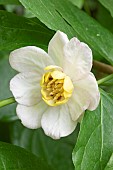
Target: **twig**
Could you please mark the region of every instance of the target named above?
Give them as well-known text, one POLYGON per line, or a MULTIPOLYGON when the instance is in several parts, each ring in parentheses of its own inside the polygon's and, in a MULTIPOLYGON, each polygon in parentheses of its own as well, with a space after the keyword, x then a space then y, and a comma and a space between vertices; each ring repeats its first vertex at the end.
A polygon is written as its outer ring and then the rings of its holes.
POLYGON ((98 61, 94 60, 93 63, 93 68, 101 72, 108 74, 113 74, 113 67, 112 66, 98 61))

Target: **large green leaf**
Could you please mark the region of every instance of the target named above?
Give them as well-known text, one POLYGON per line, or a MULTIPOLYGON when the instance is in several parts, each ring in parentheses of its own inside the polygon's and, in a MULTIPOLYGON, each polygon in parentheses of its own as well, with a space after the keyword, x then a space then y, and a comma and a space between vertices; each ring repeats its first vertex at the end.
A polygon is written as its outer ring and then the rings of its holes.
POLYGON ((77 142, 73 154, 73 160, 75 167, 76 170, 104 170, 105 166, 106 166, 113 151, 113 96, 110 95, 103 91, 101 91, 101 100, 100 104, 96 110, 92 112, 88 111, 87 111, 81 124, 81 128, 77 142))
POLYGON ((42 157, 45 160, 50 164, 54 166, 58 170, 73 170, 74 168, 72 161, 72 151, 74 147, 78 132, 79 129, 77 128, 75 132, 69 136, 64 138, 62 138, 59 140, 54 140, 49 137, 46 136, 41 129, 35 130, 31 130, 23 127, 20 122, 18 122, 18 121, 14 123, 11 129, 11 140, 13 144, 23 147, 30 151, 38 156, 42 157))
POLYGON ((45 0, 39 1, 41 0, 35 0, 35 2, 27 0, 26 1, 22 0, 19 1, 27 8, 25 9, 28 9, 30 11, 45 24, 51 29, 55 30, 59 30, 58 29, 63 31, 67 33, 68 33, 69 38, 70 37, 74 37, 73 36, 75 33, 74 29, 63 19, 59 13, 59 11, 58 11, 56 6, 55 5, 55 1, 50 0, 48 1, 43 1, 45 0))
POLYGON ((104 7, 108 9, 111 14, 112 18, 113 16, 113 0, 99 0, 99 1, 104 7))
POLYGON ((45 26, 37 19, 29 19, 22 17, 17 16, 14 14, 3 11, 0 11, 0 50, 12 50, 16 48, 23 47, 21 46, 33 45, 41 47, 45 49, 47 46, 49 41, 53 35, 53 31, 51 31, 45 26))
POLYGON ((47 166, 46 162, 41 159, 37 158, 36 156, 31 153, 27 152, 26 150, 16 146, 9 144, 1 142, 0 143, 0 170, 7 170, 5 169, 10 170, 52 170, 52 169, 48 164, 47 166))
POLYGON ((28 9, 38 18, 51 29, 54 30, 60 30, 66 33, 70 38, 74 36, 76 36, 80 39, 84 41, 88 44, 90 45, 90 47, 108 60, 112 63, 113 63, 113 56, 112 58, 113 52, 113 34, 99 24, 99 23, 89 16, 84 12, 79 9, 70 2, 65 0, 56 0, 58 1, 51 0, 47 1, 43 0, 37 0, 33 1, 27 0, 20 0, 21 3, 28 9))

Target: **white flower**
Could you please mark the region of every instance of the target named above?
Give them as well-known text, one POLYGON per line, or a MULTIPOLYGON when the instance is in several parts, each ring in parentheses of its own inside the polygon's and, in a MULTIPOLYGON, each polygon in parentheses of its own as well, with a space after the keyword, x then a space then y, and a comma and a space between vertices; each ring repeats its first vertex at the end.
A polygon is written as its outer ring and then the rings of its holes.
POLYGON ((9 60, 12 68, 16 70, 20 73, 13 78, 10 83, 10 88, 18 104, 16 109, 18 117, 21 119, 23 125, 29 128, 34 129, 42 127, 46 135, 47 135, 55 139, 69 135, 73 132, 77 124, 78 120, 87 108, 89 110, 94 110, 98 106, 100 97, 97 83, 94 75, 90 72, 92 67, 92 52, 90 48, 85 43, 81 42, 75 37, 69 41, 67 35, 62 32, 58 31, 56 33, 49 43, 48 50, 48 54, 43 50, 37 47, 31 46, 24 47, 11 52, 9 60))

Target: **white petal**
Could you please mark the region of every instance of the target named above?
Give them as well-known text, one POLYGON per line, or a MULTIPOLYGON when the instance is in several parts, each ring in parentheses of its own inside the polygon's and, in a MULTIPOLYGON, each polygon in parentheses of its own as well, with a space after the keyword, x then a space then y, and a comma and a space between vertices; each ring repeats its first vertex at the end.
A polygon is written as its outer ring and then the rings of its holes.
POLYGON ((49 109, 43 114, 41 123, 42 127, 44 130, 45 134, 53 138, 54 139, 60 139, 58 138, 66 136, 70 134, 74 131, 74 130, 77 124, 76 122, 72 121, 71 117, 70 116, 68 106, 65 104, 60 106, 54 107, 49 107, 49 109))
POLYGON ((17 114, 19 118, 20 119, 21 119, 22 124, 26 127, 32 129, 36 129, 40 127, 41 127, 41 119, 44 112, 47 108, 48 106, 42 101, 40 102, 36 105, 34 105, 30 107, 29 107, 22 105, 18 104, 17 107, 16 112, 17 110, 17 114))
POLYGON ((97 83, 95 78, 93 74, 91 72, 88 76, 81 80, 77 81, 75 85, 74 86, 74 91, 72 97, 70 99, 67 104, 68 104, 70 111, 72 119, 72 120, 76 121, 86 109, 91 110, 95 110, 97 107, 99 103, 100 97, 100 95, 97 83))
POLYGON ((72 38, 64 47, 64 54, 65 56, 63 69, 65 73, 69 76, 70 76, 73 81, 81 79, 84 75, 87 75, 90 71, 92 67, 92 52, 90 48, 85 43, 81 42, 76 38, 72 38))
POLYGON ((62 67, 63 63, 64 56, 63 51, 63 47, 64 49, 65 44, 69 42, 68 38, 66 34, 60 31, 57 31, 55 35, 53 37, 49 43, 48 50, 48 54, 51 56, 55 63, 55 65, 60 66, 62 67))
POLYGON ((54 63, 47 53, 43 50, 37 47, 31 46, 26 46, 28 47, 23 47, 19 49, 15 50, 12 52, 11 53, 9 59, 10 65, 11 65, 13 69, 17 70, 19 72, 27 72, 36 71, 41 74, 43 73, 44 69, 46 66, 54 64, 54 63))
POLYGON ((26 73, 20 73, 15 76, 10 82, 10 89, 12 92, 16 100, 19 104, 21 104, 29 106, 36 104, 41 100, 41 94, 40 89, 41 91, 40 83, 41 77, 36 73, 32 72, 28 72, 26 73))

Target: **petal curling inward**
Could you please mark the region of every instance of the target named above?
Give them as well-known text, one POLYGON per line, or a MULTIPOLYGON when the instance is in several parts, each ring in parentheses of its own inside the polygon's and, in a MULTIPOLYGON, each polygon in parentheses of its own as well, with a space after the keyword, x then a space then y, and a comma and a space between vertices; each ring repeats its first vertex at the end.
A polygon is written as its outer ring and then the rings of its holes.
POLYGON ((54 62, 53 61, 45 51, 37 47, 33 46, 26 46, 28 47, 23 47, 19 49, 13 51, 10 55, 9 60, 11 67, 19 72, 28 72, 35 71, 42 75, 43 74, 43 70, 46 66, 54 64, 54 62))
POLYGON ((49 105, 47 105, 42 101, 40 102, 36 105, 34 105, 30 107, 29 107, 22 105, 18 104, 16 109, 17 113, 18 116, 24 126, 31 129, 36 129, 40 127, 41 127, 41 120, 42 116, 45 111, 46 109, 47 111, 48 106, 49 105))
POLYGON ((16 101, 20 104, 26 105, 29 106, 37 104, 41 99, 41 94, 40 89, 41 91, 40 83, 41 77, 36 73, 30 72, 26 72, 28 73, 20 73, 15 76, 15 77, 11 79, 10 84, 10 89, 12 92, 14 96, 16 101))
POLYGON ((53 71, 51 74, 51 76, 55 79, 64 79, 66 75, 60 71, 56 70, 57 71, 53 71))
POLYGON ((63 87, 66 92, 72 93, 72 92, 74 88, 74 87, 70 78, 71 77, 66 76, 64 80, 64 84, 63 87))
POLYGON ((43 70, 52 70, 50 71, 56 70, 63 71, 61 67, 54 65, 50 65, 44 68, 46 69, 43 70))
POLYGON ((64 47, 64 56, 65 56, 64 58, 63 71, 70 77, 73 82, 82 78, 90 72, 92 67, 92 52, 90 48, 89 48, 87 44, 84 43, 79 41, 77 38, 72 38, 64 47))
POLYGON ((74 130, 77 124, 77 122, 72 121, 71 117, 70 116, 68 106, 65 104, 60 106, 54 107, 49 107, 47 111, 43 114, 41 122, 41 125, 46 135, 52 137, 54 139, 59 139, 60 137, 64 137, 72 133, 74 130))
POLYGON ((95 110, 97 107, 99 103, 100 99, 100 95, 97 83, 95 78, 93 74, 90 71, 90 74, 86 77, 85 78, 78 81, 77 80, 75 84, 74 85, 74 91, 72 96, 68 102, 67 104, 68 104, 70 112, 72 119, 72 120, 76 121, 86 109, 91 110, 95 110))
POLYGON ((48 49, 48 53, 49 55, 53 60, 56 66, 57 65, 61 67, 63 66, 64 54, 63 49, 65 45, 66 44, 70 41, 69 40, 66 34, 60 31, 57 31, 56 33, 50 41, 49 44, 48 49))

